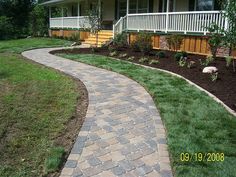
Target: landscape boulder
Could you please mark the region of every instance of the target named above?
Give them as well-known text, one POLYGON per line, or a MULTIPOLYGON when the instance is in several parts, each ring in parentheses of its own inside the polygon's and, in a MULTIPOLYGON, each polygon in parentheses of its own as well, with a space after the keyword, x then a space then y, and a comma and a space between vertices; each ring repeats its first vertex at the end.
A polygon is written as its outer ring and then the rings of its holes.
POLYGON ((215 67, 211 66, 207 67, 205 67, 202 72, 205 73, 211 73, 209 74, 217 72, 219 70, 215 67))

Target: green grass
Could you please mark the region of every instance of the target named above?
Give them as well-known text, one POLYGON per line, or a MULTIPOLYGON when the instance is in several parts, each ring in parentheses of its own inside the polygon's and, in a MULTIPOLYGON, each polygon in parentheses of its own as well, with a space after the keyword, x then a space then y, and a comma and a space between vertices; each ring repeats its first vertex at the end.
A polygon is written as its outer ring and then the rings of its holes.
POLYGON ((0 177, 26 177, 41 176, 50 172, 57 170, 63 156, 64 149, 55 143, 56 137, 65 130, 67 121, 74 115, 79 94, 77 90, 77 84, 70 78, 60 73, 28 61, 21 56, 18 52, 35 47, 46 47, 49 45, 56 45, 69 43, 67 41, 52 39, 31 39, 4 41, 0 41, 0 50, 5 52, 0 53, 0 143, 0 177))
POLYGON ((149 69, 131 64, 124 61, 118 61, 104 56, 88 55, 71 55, 61 54, 63 57, 89 64, 117 72, 127 76, 138 82, 146 88, 152 96, 157 107, 160 111, 162 119, 167 129, 168 145, 171 156, 171 163, 176 177, 235 177, 236 171, 235 165, 236 163, 236 118, 231 115, 219 104, 203 92, 181 79, 159 71, 149 69), (223 162, 197 162, 193 161, 189 162, 181 162, 180 155, 183 152, 187 152, 192 154, 201 152, 202 153, 208 153, 217 152, 226 154, 223 162))
POLYGON ((4 52, 19 53, 23 52, 23 51, 36 48, 49 47, 63 46, 67 46, 71 44, 71 42, 60 39, 50 38, 29 38, 27 39, 10 40, 4 41, 0 41, 0 53, 4 52))

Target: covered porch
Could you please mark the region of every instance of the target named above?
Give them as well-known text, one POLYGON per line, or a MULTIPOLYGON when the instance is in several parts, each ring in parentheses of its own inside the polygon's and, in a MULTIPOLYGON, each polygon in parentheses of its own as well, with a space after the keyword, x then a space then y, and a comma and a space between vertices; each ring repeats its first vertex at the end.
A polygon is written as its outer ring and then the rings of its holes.
POLYGON ((124 31, 145 31, 166 33, 173 32, 177 32, 186 34, 191 33, 206 35, 207 31, 206 27, 208 27, 213 23, 215 23, 221 27, 227 29, 227 22, 220 11, 220 7, 217 0, 78 0, 71 0, 67 1, 63 0, 52 0, 42 4, 49 6, 50 20, 50 28, 66 29, 70 28, 75 29, 86 29, 90 27, 88 15, 89 11, 97 7, 100 9, 100 16, 102 20, 102 29, 113 29, 113 33, 120 33, 124 31), (56 6, 57 8, 57 17, 53 11, 56 6))

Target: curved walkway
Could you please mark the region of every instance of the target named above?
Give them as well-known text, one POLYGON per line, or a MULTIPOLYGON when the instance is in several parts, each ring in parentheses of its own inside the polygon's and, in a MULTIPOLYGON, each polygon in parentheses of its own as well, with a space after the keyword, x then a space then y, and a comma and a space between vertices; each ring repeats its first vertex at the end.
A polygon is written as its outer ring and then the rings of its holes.
POLYGON ((89 104, 86 117, 72 150, 61 173, 61 177, 95 176, 104 177, 120 176, 129 177, 133 176, 172 177, 172 175, 166 142, 165 131, 158 111, 151 97, 144 88, 134 81, 122 75, 109 71, 101 69, 81 63, 73 61, 49 54, 50 51, 55 50, 55 48, 39 49, 23 52, 22 55, 36 62, 61 71, 81 80, 85 85, 89 94, 89 104))

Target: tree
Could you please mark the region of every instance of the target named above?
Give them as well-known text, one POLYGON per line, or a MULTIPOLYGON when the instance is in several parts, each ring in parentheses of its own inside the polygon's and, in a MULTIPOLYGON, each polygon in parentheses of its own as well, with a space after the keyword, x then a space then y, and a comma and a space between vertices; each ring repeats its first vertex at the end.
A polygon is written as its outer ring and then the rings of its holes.
POLYGON ((89 20, 91 34, 92 33, 96 35, 96 47, 98 47, 98 34, 101 29, 101 18, 100 14, 101 14, 99 7, 100 6, 96 6, 96 8, 95 8, 90 11, 89 12, 89 20))
POLYGON ((48 15, 47 11, 44 7, 37 4, 36 4, 31 13, 30 12, 30 17, 29 30, 31 35, 36 36, 42 36, 46 34, 47 34, 48 24, 48 15))
POLYGON ((11 23, 14 29, 13 30, 12 35, 22 36, 23 35, 27 35, 28 31, 29 17, 32 10, 34 1, 32 0, 1 0, 0 3, 0 16, 4 16, 11 19, 11 23))
POLYGON ((234 0, 223 0, 222 3, 223 8, 221 8, 225 11, 223 13, 226 19, 227 19, 226 22, 228 22, 228 27, 225 29, 224 30, 225 38, 224 43, 230 47, 230 56, 232 52, 232 51, 236 46, 236 13, 236 1, 234 0))

